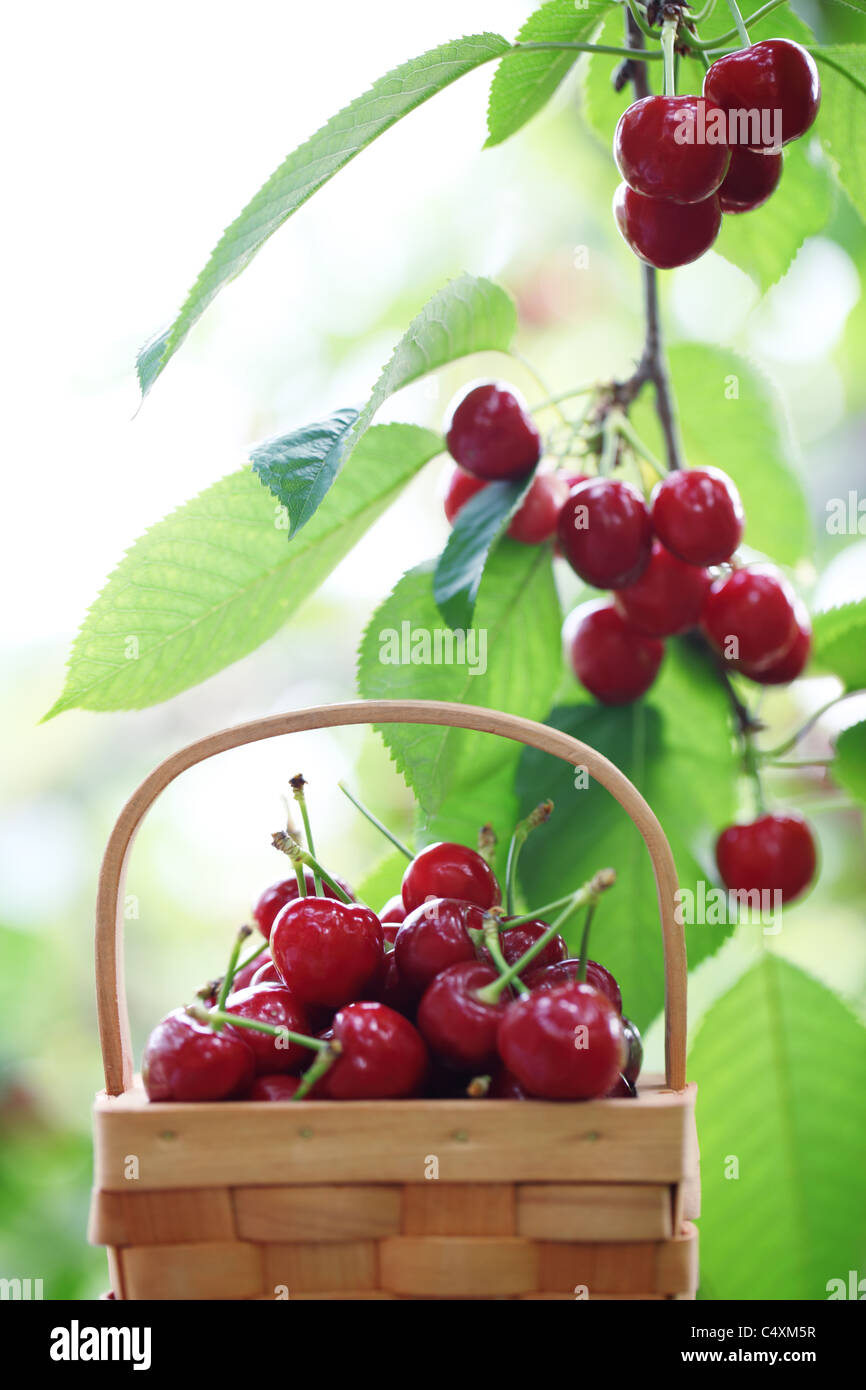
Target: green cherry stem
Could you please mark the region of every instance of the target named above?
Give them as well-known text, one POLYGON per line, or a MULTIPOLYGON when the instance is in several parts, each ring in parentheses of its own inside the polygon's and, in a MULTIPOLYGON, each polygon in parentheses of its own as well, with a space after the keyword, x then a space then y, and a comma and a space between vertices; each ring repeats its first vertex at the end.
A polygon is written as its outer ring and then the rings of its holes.
MULTIPOLYGON (((717 49, 738 38, 742 38, 742 34, 739 28, 734 28, 709 40, 703 41, 691 37, 689 41, 692 47, 700 50, 707 49, 717 49)), ((744 20, 740 16, 744 32, 748 26, 753 26, 767 15, 788 2, 788 0, 771 0, 744 20)), ((702 16, 695 16, 695 22, 700 23, 702 16)))
MULTIPOLYGON (((485 923, 483 931, 483 942, 491 957, 500 975, 506 974, 510 968, 502 950, 500 934, 502 923, 498 912, 485 913, 485 923)), ((514 985, 522 995, 530 992, 521 980, 516 980, 514 985)))
MULTIPOLYGON (((726 0, 735 24, 736 33, 740 40, 743 47, 747 47, 751 46, 751 41, 741 12, 738 5, 737 0, 726 0)), ((719 44, 722 40, 716 40, 715 43, 719 44)))
POLYGON ((658 31, 652 28, 647 21, 645 17, 643 7, 634 0, 627 0, 629 10, 630 10, 635 23, 642 33, 655 41, 658 41, 658 31))
POLYGON ((289 1099, 293 1102, 304 1099, 323 1075, 328 1071, 342 1051, 340 1042, 333 1040, 321 1049, 312 1064, 303 1074, 300 1085, 289 1099))
POLYGON ((374 827, 378 829, 400 852, 411 861, 414 857, 413 851, 387 828, 370 809, 357 799, 344 783, 340 780, 338 787, 348 799, 374 827))
POLYGON ((226 1024, 264 1033, 277 1039, 283 1038, 290 1042, 309 1048, 318 1052, 328 1049, 331 1045, 328 1041, 302 1034, 257 1020, 235 1015, 218 1007, 210 1011, 196 1006, 189 1006, 186 1010, 187 1014, 199 1022, 208 1024, 216 1031, 226 1024))
POLYGON ((238 960, 242 944, 252 933, 252 928, 245 925, 239 929, 233 944, 226 972, 221 982, 216 1005, 216 1011, 222 1011, 231 989, 238 966, 238 960))
POLYGON ((598 389, 597 382, 583 384, 558 394, 548 396, 530 407, 530 414, 540 413, 544 409, 557 406, 561 403, 582 395, 589 395, 598 389))
POLYGON ((662 26, 661 41, 664 58, 664 93, 667 97, 676 95, 676 77, 675 48, 678 24, 678 19, 665 19, 662 26))
POLYGON ((235 976, 239 973, 260 956, 268 947, 268 942, 265 941, 248 955, 244 960, 239 962, 236 967, 234 972, 235 976))
POLYGON ((664 477, 668 470, 666 465, 661 462, 651 451, 637 433, 628 418, 621 412, 615 412, 613 419, 613 426, 622 437, 631 445, 632 449, 652 467, 659 477, 664 477))
POLYGON ((578 900, 582 889, 550 902, 531 912, 510 919, 508 924, 509 928, 522 925, 545 918, 552 912, 563 907, 568 907, 570 915, 581 904, 578 900))
POLYGON ((590 931, 596 908, 597 900, 593 900, 588 905, 579 951, 579 963, 577 975, 578 982, 585 982, 587 977, 588 955, 590 931))
POLYGON ((345 891, 310 852, 302 848, 294 837, 283 830, 273 833, 272 840, 273 846, 288 855, 292 862, 299 879, 299 887, 304 883, 303 866, 307 866, 320 875, 322 879, 332 890, 341 902, 347 904, 352 901, 345 891))
POLYGON ((552 800, 546 800, 538 805, 526 818, 518 822, 512 835, 509 847, 506 870, 506 909, 509 915, 514 915, 515 905, 516 873, 521 850, 526 840, 533 830, 548 820, 554 808, 552 800))
POLYGON ((798 742, 814 727, 827 712, 837 704, 849 698, 866 694, 863 689, 844 692, 832 698, 816 710, 804 723, 801 727, 782 743, 772 749, 760 751, 760 755, 763 760, 768 761, 777 759, 795 747, 798 742))
MULTIPOLYGON (((577 42, 517 42, 512 45, 510 51, 517 52, 546 51, 571 51, 608 54, 619 57, 634 58, 634 49, 616 46, 577 42)), ((662 52, 649 50, 641 53, 640 61, 649 60, 661 60, 662 52)))
MULTIPOLYGON (((306 784, 303 774, 297 774, 290 779, 290 784, 294 798, 300 809, 308 849, 311 855, 315 855, 315 849, 304 788, 306 784)), ((316 896, 324 896, 321 874, 315 868, 313 872, 316 896)))
POLYGON ((498 838, 494 829, 490 823, 486 823, 479 828, 478 839, 478 852, 492 870, 494 865, 495 854, 498 838))

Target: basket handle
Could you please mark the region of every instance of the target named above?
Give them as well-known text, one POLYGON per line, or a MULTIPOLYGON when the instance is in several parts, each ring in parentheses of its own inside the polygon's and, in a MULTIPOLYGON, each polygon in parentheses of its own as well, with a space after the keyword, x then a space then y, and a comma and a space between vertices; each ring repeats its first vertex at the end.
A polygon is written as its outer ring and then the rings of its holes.
POLYGON ((675 913, 678 883, 672 852, 661 826, 639 791, 616 766, 596 750, 565 733, 522 717, 468 705, 425 700, 357 701, 305 709, 248 722, 202 738, 169 757, 146 778, 123 808, 108 841, 99 877, 96 916, 96 984, 98 1020, 107 1094, 118 1095, 132 1087, 133 1064, 123 965, 123 901, 128 857, 140 823, 160 793, 183 771, 219 753, 260 740, 296 732, 351 725, 397 723, 447 726, 497 734, 582 767, 609 791, 630 816, 646 843, 655 876, 661 921, 665 968, 665 1073, 667 1086, 676 1091, 685 1088, 686 998, 687 969, 684 933, 675 913))

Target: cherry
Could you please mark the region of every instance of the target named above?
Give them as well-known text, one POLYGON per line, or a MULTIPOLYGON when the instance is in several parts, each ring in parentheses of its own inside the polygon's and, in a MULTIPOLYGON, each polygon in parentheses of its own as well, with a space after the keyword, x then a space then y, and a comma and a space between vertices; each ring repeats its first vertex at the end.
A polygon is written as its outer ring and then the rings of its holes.
POLYGON ((484 914, 480 908, 466 901, 443 898, 428 901, 410 913, 398 931, 393 952, 401 985, 416 997, 420 996, 437 974, 452 964, 476 959, 476 949, 469 930, 484 931, 484 914))
POLYGON ((637 489, 627 482, 609 478, 591 478, 572 488, 560 512, 557 530, 558 538, 563 554, 577 574, 587 583, 601 589, 618 588, 635 582, 647 567, 651 554, 652 526, 646 504, 637 489))
MULTIPOLYGON (((536 941, 549 930, 549 924, 537 919, 514 927, 508 928, 508 918, 502 918, 502 925, 504 929, 500 935, 500 947, 507 965, 514 965, 536 941)), ((557 933, 552 937, 541 951, 530 963, 528 970, 535 973, 541 968, 564 960, 567 955, 567 946, 563 937, 557 933)), ((485 963, 492 964, 489 952, 483 948, 480 952, 480 957, 485 963)))
POLYGON ((331 898, 308 897, 287 903, 278 914, 271 931, 271 951, 279 975, 302 1005, 339 1008, 380 981, 384 966, 382 927, 374 913, 360 904, 344 904, 331 898))
POLYGON ((685 205, 643 196, 622 182, 614 195, 613 212, 620 232, 630 249, 642 260, 658 269, 670 269, 690 263, 704 254, 714 243, 721 225, 721 213, 718 196, 714 194, 700 202, 685 205))
POLYGON ((384 1099, 411 1096, 420 1092, 429 1063, 426 1046, 419 1033, 407 1019, 382 1003, 371 1001, 356 1001, 341 1009, 334 1017, 332 1034, 342 1050, 322 1079, 322 1092, 329 1099, 384 1099))
POLYGON ((673 555, 691 565, 704 566, 720 564, 730 558, 740 543, 744 527, 744 512, 738 492, 731 479, 718 469, 709 467, 673 471, 655 488, 652 499, 652 524, 658 538, 673 555))
MULTIPOLYGON (((270 951, 266 949, 240 969, 235 972, 231 985, 232 990, 236 991, 246 988, 254 982, 262 984, 263 980, 257 980, 256 976, 262 973, 268 966, 272 967, 272 960, 270 951)), ((275 971, 269 978, 272 981, 279 982, 279 978, 275 971)))
POLYGON ((622 1020, 608 998, 588 984, 566 984, 556 988, 535 991, 512 1003, 505 1013, 499 1026, 497 1045, 503 1062, 530 1094, 551 1099, 586 1099, 606 1095, 617 1080, 625 1058, 625 1041, 622 1020))
POLYGON ((766 567, 742 568, 713 583, 706 597, 702 617, 702 628, 709 641, 729 661, 746 663, 757 672, 769 668, 790 649, 797 636, 796 598, 786 580, 778 573, 766 567))
MULTIPOLYGON (((267 960, 254 972, 249 981, 250 985, 255 986, 266 984, 282 984, 281 978, 272 959, 269 954, 267 960)), ((235 991, 248 986, 239 983, 240 975, 247 973, 243 971, 234 977, 233 987, 235 991)))
POLYGON ((508 1099, 527 1100, 532 1099, 515 1075, 511 1072, 502 1064, 493 1074, 487 1096, 492 1099, 508 1099))
POLYGON ((429 845, 416 854, 406 869, 402 882, 402 898, 407 914, 412 912, 429 898, 454 898, 487 909, 501 903, 501 893, 496 877, 485 859, 476 851, 461 845, 448 842, 440 842, 429 845))
MULTIPOLYGON (((253 1101, 280 1102, 289 1101, 301 1084, 302 1077, 298 1076, 290 1076, 282 1073, 258 1076, 254 1082, 247 1098, 253 1101)), ((320 1093, 320 1082, 308 1094, 306 1098, 311 1099, 320 1093)))
MULTIPOLYGON (((804 134, 814 122, 820 105, 821 89, 818 71, 814 60, 804 47, 788 39, 777 38, 759 42, 715 61, 704 76, 703 93, 708 100, 728 113, 740 111, 779 112, 781 127, 779 143, 786 144, 804 134)), ((761 132, 761 138, 753 148, 775 149, 773 132, 761 132)))
MULTIPOLYGON (((556 474, 540 473, 534 477, 524 500, 512 519, 507 530, 508 536, 524 544, 541 544, 550 539, 556 530, 559 511, 567 495, 568 488, 565 479, 556 474)), ((459 466, 454 468, 444 501, 445 516, 452 525, 463 506, 478 492, 489 486, 488 482, 464 471, 459 466)))
POLYGON ((512 1000, 505 990, 496 1003, 487 1003, 478 998, 478 990, 500 978, 497 970, 481 961, 466 961, 451 966, 436 976, 425 992, 419 1006, 417 1020, 419 1030, 430 1048, 437 1057, 453 1067, 481 1071, 492 1067, 497 1059, 496 1041, 498 1026, 512 1000))
POLYGON ((630 625, 645 635, 659 638, 683 633, 698 624, 706 593, 711 581, 707 570, 684 562, 656 541, 653 545, 649 566, 635 583, 617 591, 614 597, 614 605, 630 625))
MULTIPOLYGON (((389 898, 377 915, 384 929, 386 925, 400 924, 405 919, 406 910, 401 893, 389 898)), ((393 936, 386 938, 393 941, 393 936)))
POLYGON ((622 1069, 622 1074, 631 1085, 635 1087, 643 1062, 643 1045, 641 1035, 633 1021, 623 1016, 623 1023, 627 1052, 626 1062, 622 1069))
POLYGON ((812 831, 804 818, 797 813, 772 813, 763 815, 751 823, 730 826, 721 833, 716 844, 716 862, 724 884, 730 891, 780 892, 782 902, 791 901, 800 895, 812 881, 816 866, 816 849, 812 831))
MULTIPOLYGON (((309 1035, 309 1021, 306 1013, 292 993, 283 984, 265 983, 231 993, 225 1004, 225 1011, 236 1016, 264 1023, 296 1033, 309 1035)), ((226 1024, 226 1030, 233 1035, 241 1037, 253 1054, 257 1075, 301 1070, 311 1059, 310 1050, 303 1045, 250 1029, 239 1029, 226 1024)))
POLYGON ((563 636, 571 666, 579 681, 602 703, 612 705, 628 703, 644 694, 655 680, 664 655, 664 645, 660 640, 643 635, 631 626, 612 603, 599 600, 581 605, 571 613, 564 624, 563 636))
POLYGON ((633 1084, 621 1073, 611 1089, 607 1094, 605 1098, 635 1098, 637 1092, 633 1084))
MULTIPOLYGON (((581 961, 577 958, 569 958, 530 971, 525 977, 525 983, 530 990, 555 988, 567 983, 578 983, 581 961)), ((593 960, 587 960, 586 982, 606 996, 618 1013, 622 1013, 622 1000, 620 988, 614 976, 604 966, 593 960)))
MULTIPOLYGON (((253 917, 265 938, 269 938, 274 920, 279 912, 288 902, 296 900, 299 895, 297 879, 293 876, 273 884, 262 893, 253 910, 253 917)), ((316 891, 314 878, 311 868, 304 866, 304 873, 307 896, 314 896, 316 891)), ((324 895, 335 900, 337 896, 327 884, 323 884, 324 895)), ((337 879, 349 897, 354 899, 354 893, 342 880, 337 879)))
POLYGON ((454 411, 446 435, 447 448, 452 456, 466 471, 486 480, 512 479, 525 476, 536 466, 541 453, 541 439, 535 424, 516 394, 495 383, 485 383, 467 392, 454 411))
POLYGON ((624 112, 617 126, 614 138, 614 157, 623 179, 636 193, 681 204, 697 203, 711 196, 722 183, 730 158, 727 144, 700 142, 683 138, 689 124, 693 138, 701 115, 707 122, 715 113, 705 110, 707 103, 695 95, 674 96, 650 95, 635 102, 624 112))
POLYGON ((471 498, 488 485, 488 481, 484 478, 476 476, 456 465, 453 470, 448 483, 444 499, 444 509, 447 520, 453 526, 457 516, 463 507, 471 498))
POLYGON ((386 954, 384 975, 381 984, 376 992, 378 1000, 394 1010, 410 1018, 414 1017, 417 1000, 417 992, 408 987, 401 979, 395 951, 386 954))
POLYGON ((216 1032, 207 1024, 198 1023, 179 1008, 163 1019, 151 1033, 145 1048, 142 1066, 142 1080, 150 1101, 176 1101, 181 1102, 229 1100, 247 1090, 253 1079, 255 1067, 253 1053, 246 1041, 225 1031, 216 1032))
POLYGON ((812 633, 810 620, 804 604, 798 599, 795 603, 796 635, 789 648, 768 667, 764 669, 756 668, 744 662, 738 663, 737 669, 745 676, 762 685, 774 685, 787 684, 800 676, 808 663, 812 645, 812 633))
POLYGON ((735 147, 732 151, 730 167, 719 190, 719 199, 722 213, 737 214, 756 209, 765 203, 775 190, 781 178, 783 161, 781 154, 761 153, 742 147, 735 147))

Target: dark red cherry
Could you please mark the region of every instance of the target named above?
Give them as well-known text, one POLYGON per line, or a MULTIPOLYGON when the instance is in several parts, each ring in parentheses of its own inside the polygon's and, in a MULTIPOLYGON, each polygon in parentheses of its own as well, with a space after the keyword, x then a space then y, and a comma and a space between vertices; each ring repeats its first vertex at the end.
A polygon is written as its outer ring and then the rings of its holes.
POLYGON ((405 1017, 380 1002, 362 1001, 349 1004, 335 1015, 333 1026, 334 1038, 343 1050, 323 1077, 322 1090, 327 1099, 384 1099, 406 1097, 418 1094, 424 1082, 429 1062, 426 1046, 419 1033, 405 1017))
MULTIPOLYGON (((255 971, 248 983, 253 986, 264 984, 282 984, 281 978, 273 961, 268 953, 268 959, 255 971)), ((234 985, 235 990, 248 986, 238 984, 238 977, 236 975, 234 985)))
POLYGON ((619 231, 629 247, 640 259, 658 269, 671 269, 697 260, 714 244, 721 225, 721 212, 717 194, 700 202, 685 205, 643 196, 622 182, 614 195, 613 212, 619 231))
POLYGON ((730 158, 727 143, 700 139, 715 115, 718 125, 720 113, 713 112, 704 99, 693 95, 675 96, 650 95, 633 103, 621 116, 614 137, 614 156, 621 175, 630 188, 643 195, 684 204, 697 203, 714 194, 723 181, 730 158))
POLYGON ((518 1080, 516 1076, 501 1064, 492 1075, 491 1083, 488 1092, 488 1098, 497 1099, 531 1100, 532 1098, 518 1080))
POLYGON ((664 655, 664 643, 658 639, 647 637, 631 627, 612 603, 598 600, 580 606, 567 617, 563 630, 564 645, 572 668, 578 680, 602 703, 613 705, 624 704, 638 698, 649 689, 656 677, 664 655))
MULTIPOLYGON (((240 990, 229 995, 225 1005, 225 1011, 236 1016, 264 1023, 296 1033, 309 1035, 309 1020, 306 1012, 291 992, 282 984, 265 983, 240 990)), ((260 1075, 301 1070, 312 1060, 312 1051, 299 1044, 261 1032, 226 1025, 226 1031, 242 1039, 252 1052, 255 1060, 256 1073, 260 1075)))
POLYGON ((429 845, 418 853, 408 865, 402 881, 402 899, 408 915, 429 898, 454 898, 486 909, 498 905, 501 900, 501 892, 494 873, 484 858, 474 850, 459 844, 442 842, 429 845))
POLYGON ((411 1019, 415 1017, 418 995, 417 991, 410 988, 401 980, 395 952, 392 951, 385 956, 385 968, 381 986, 375 991, 378 1001, 411 1019))
POLYGON ((449 967, 434 979, 425 991, 419 1006, 417 1020, 418 1028, 434 1055, 452 1067, 477 1072, 488 1070, 497 1063, 496 1039, 499 1023, 512 1000, 505 990, 495 1004, 487 1003, 478 998, 478 991, 498 978, 497 970, 479 961, 467 961, 449 967))
MULTIPOLYGON (((247 1099, 254 1101, 279 1102, 290 1101, 301 1083, 302 1078, 296 1075, 272 1074, 257 1077, 251 1088, 247 1099)), ((320 1085, 315 1085, 305 1099, 313 1099, 321 1092, 320 1085)), ((312 1052, 308 1052, 309 1057, 313 1056, 312 1052)))
MULTIPOLYGON (((526 497, 510 523, 507 532, 508 536, 524 544, 540 544, 548 540, 555 533, 559 510, 567 495, 567 484, 560 474, 539 474, 533 479, 526 497)), ((453 525, 462 507, 478 492, 490 485, 487 481, 476 477, 457 466, 453 470, 444 501, 444 507, 447 519, 453 525)))
POLYGON ((814 877, 817 857, 815 843, 810 826, 803 817, 795 813, 770 813, 762 816, 750 823, 730 826, 721 833, 716 844, 716 862, 725 887, 732 891, 780 893, 782 902, 788 902, 798 897, 809 885, 814 877))
POLYGON ((526 476, 536 465, 541 453, 541 438, 533 420, 516 394, 495 383, 485 383, 469 391, 454 410, 446 436, 448 450, 457 463, 470 473, 486 480, 512 479, 526 476))
POLYGON ((753 210, 764 204, 775 190, 781 178, 783 161, 781 154, 761 153, 742 147, 735 147, 732 151, 731 163, 719 191, 720 208, 724 214, 737 214, 753 210))
MULTIPOLYGON (((296 900, 299 896, 297 878, 293 876, 273 884, 262 893, 253 910, 253 917, 263 935, 269 938, 273 923, 278 913, 288 902, 296 900)), ((305 883, 308 896, 315 896, 315 881, 311 870, 305 866, 305 883)), ((354 898, 354 892, 340 878, 336 879, 350 898, 354 898)), ((337 895, 326 883, 323 887, 325 897, 337 899, 337 895)))
POLYGON ((636 1089, 632 1083, 628 1081, 624 1074, 620 1074, 610 1091, 607 1093, 606 1098, 627 1098, 632 1099, 636 1097, 636 1089))
MULTIPOLYGON (((503 930, 500 934, 500 946, 504 957, 508 965, 513 965, 549 930, 549 924, 537 919, 512 928, 508 926, 509 918, 501 918, 503 930)), ((530 962, 527 971, 535 972, 547 965, 552 965, 565 959, 568 952, 566 943, 563 937, 557 933, 549 941, 537 956, 530 962)), ((493 964, 487 949, 483 947, 478 954, 486 964, 493 964)))
MULTIPOLYGON (((568 958, 529 972, 525 975, 525 982, 530 990, 558 987, 562 984, 579 982, 579 972, 581 961, 577 958, 568 958)), ((620 988, 614 976, 603 966, 594 960, 587 960, 586 982, 604 994, 620 1014, 622 1011, 622 1000, 620 988)))
POLYGON ((809 616, 804 604, 798 599, 795 604, 795 615, 797 626, 796 636, 788 649, 769 666, 763 669, 754 667, 744 662, 739 663, 737 669, 750 679, 762 685, 774 685, 787 684, 799 677, 807 666, 811 652, 812 640, 812 631, 809 616))
POLYGON ((652 524, 658 538, 671 553, 688 564, 698 566, 716 565, 730 559, 740 542, 744 527, 744 512, 738 491, 730 478, 718 469, 709 467, 673 471, 655 488, 652 499, 652 524))
POLYGON ((652 541, 652 527, 648 510, 641 494, 630 483, 610 478, 591 478, 573 488, 560 511, 557 532, 562 553, 575 571, 585 582, 601 589, 619 588, 637 581, 649 563, 652 541))
POLYGON ((607 998, 589 984, 568 984, 552 989, 532 992, 512 1003, 505 1013, 499 1027, 497 1043, 502 1061, 531 1095, 550 1099, 586 1099, 606 1095, 614 1085, 624 1063, 626 1052, 623 1026, 620 1016, 607 998))
POLYGON ((290 902, 279 912, 271 932, 271 952, 282 980, 302 1005, 309 1007, 339 1008, 379 983, 384 969, 383 935, 380 922, 371 910, 358 904, 344 904, 329 898, 308 897, 290 902))
POLYGON ((142 1080, 149 1100, 187 1102, 227 1100, 244 1093, 252 1082, 255 1068, 253 1054, 246 1042, 224 1030, 216 1033, 209 1025, 194 1020, 179 1008, 163 1019, 151 1033, 145 1048, 142 1065, 142 1080))
POLYGON ((789 650, 797 635, 796 598, 789 585, 782 575, 768 567, 741 568, 712 584, 705 600, 702 617, 702 628, 709 641, 727 661, 747 663, 755 672, 770 667, 789 650))
POLYGON ((656 638, 680 634, 695 626, 699 620, 705 595, 711 581, 708 570, 683 562, 656 540, 647 569, 635 583, 617 591, 614 596, 615 606, 630 625, 645 635, 656 638))
POLYGON ((704 96, 715 106, 722 108, 729 116, 729 143, 773 150, 801 136, 813 125, 820 105, 821 87, 816 63, 806 49, 791 40, 778 38, 759 42, 716 60, 706 72, 703 87, 704 96), (763 118, 758 130, 747 115, 753 111, 763 118), (732 129, 731 112, 736 113, 736 129, 732 129), (780 129, 776 129, 774 115, 778 111, 780 129))
POLYGON ((484 931, 484 914, 479 907, 461 900, 444 898, 430 900, 410 913, 400 927, 395 942, 394 953, 400 984, 417 998, 440 972, 453 964, 476 959, 476 947, 468 931, 484 931))
POLYGON ((643 1062, 643 1045, 641 1035, 636 1025, 633 1021, 623 1015, 623 1023, 627 1052, 627 1057, 622 1073, 628 1083, 635 1087, 643 1062))
MULTIPOLYGON (((266 967, 272 966, 270 951, 266 949, 235 973, 232 983, 232 990, 236 991, 246 988, 254 982, 261 984, 262 980, 255 979, 266 967)), ((275 971, 270 979, 278 982, 279 978, 275 971)))
MULTIPOLYGON (((401 893, 390 898, 377 915, 383 928, 388 924, 399 924, 405 919, 406 911, 401 893)), ((393 940, 393 936, 387 939, 393 940)))

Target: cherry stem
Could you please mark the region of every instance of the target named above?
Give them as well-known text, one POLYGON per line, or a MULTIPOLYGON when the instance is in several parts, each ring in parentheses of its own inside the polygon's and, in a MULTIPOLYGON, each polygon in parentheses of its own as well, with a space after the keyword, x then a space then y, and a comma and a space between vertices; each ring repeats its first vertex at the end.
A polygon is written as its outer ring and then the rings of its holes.
POLYGON ((212 1010, 206 1010, 193 1005, 186 1009, 186 1013, 197 1021, 208 1024, 216 1031, 226 1024, 264 1033, 275 1038, 283 1038, 290 1042, 307 1047, 318 1052, 326 1049, 331 1045, 327 1041, 299 1033, 255 1019, 249 1019, 226 1011, 219 1007, 212 1010))
POLYGON ((592 900, 588 905, 579 951, 579 964, 577 974, 577 982, 585 982, 587 977, 588 954, 590 931, 596 907, 596 900, 592 900))
MULTIPOLYGON (((298 774, 290 779, 290 784, 294 798, 300 809, 308 850, 314 856, 315 850, 304 789, 306 784, 303 774, 298 774)), ((318 870, 313 870, 316 896, 324 896, 321 876, 318 870)))
POLYGON ((349 800, 373 826, 374 826, 406 857, 411 861, 414 857, 413 851, 398 838, 378 819, 373 812, 357 799, 342 781, 337 783, 339 788, 349 800))
POLYGON ((736 32, 740 39, 743 47, 747 47, 751 46, 751 41, 743 17, 736 0, 727 0, 728 7, 730 10, 736 28, 736 32))
POLYGON ((676 63, 675 46, 679 19, 665 19, 662 26, 661 41, 664 58, 664 95, 669 96, 676 96, 676 63))
MULTIPOLYGON (((553 50, 559 50, 607 54, 624 57, 631 57, 631 48, 578 42, 517 42, 511 45, 511 52, 523 52, 553 50)), ((644 57, 653 60, 661 60, 662 54, 660 50, 647 52, 644 57)))
MULTIPOLYGON (((699 50, 708 49, 718 49, 729 42, 741 36, 739 29, 735 28, 704 42, 693 37, 689 39, 690 46, 699 50)), ((769 0, 769 2, 761 7, 743 21, 744 27, 754 25, 767 15, 788 2, 788 0, 769 0)), ((701 14, 694 17, 696 23, 701 22, 705 15, 701 14)))
POLYGON ((492 870, 498 838, 492 825, 488 823, 479 828, 478 841, 478 852, 492 870))
POLYGON ((641 32, 646 36, 656 40, 658 39, 658 33, 649 25, 642 12, 640 5, 634 0, 627 0, 629 10, 635 23, 641 32))
MULTIPOLYGON (((501 947, 500 931, 503 925, 498 912, 485 913, 485 925, 483 931, 483 941, 500 975, 507 973, 510 967, 501 947)), ((528 988, 519 980, 514 983, 521 994, 529 993, 528 988)))
POLYGON ((339 884, 323 867, 313 854, 306 850, 290 835, 285 830, 273 833, 272 840, 273 846, 289 856, 299 877, 299 886, 304 881, 303 866, 307 866, 320 875, 322 879, 333 891, 341 902, 347 904, 351 903, 351 898, 339 884))
POLYGON ((590 395, 598 389, 597 383, 585 383, 567 391, 549 396, 530 407, 530 414, 540 413, 543 409, 555 406, 581 395, 590 395))
POLYGON ((292 1102, 304 1099, 323 1075, 328 1071, 342 1051, 341 1044, 336 1040, 331 1040, 321 1049, 312 1064, 303 1074, 300 1085, 290 1098, 292 1102))
POLYGON ((252 928, 245 925, 240 928, 235 938, 230 955, 226 972, 221 982, 217 999, 216 1009, 220 1011, 224 1009, 225 1002, 231 990, 237 969, 238 960, 242 944, 252 933, 252 928))
POLYGON ((243 961, 239 962, 235 969, 235 976, 261 955, 268 947, 269 942, 265 941, 246 957, 243 961))
POLYGON ((564 906, 569 906, 569 916, 580 904, 577 900, 579 894, 582 890, 577 891, 550 902, 531 912, 510 919, 508 924, 509 928, 522 925, 545 918, 553 911, 564 906))
POLYGON ((506 870, 506 908, 509 916, 513 915, 515 907, 516 874, 520 854, 525 841, 534 829, 548 820, 554 808, 554 804, 550 799, 538 804, 531 813, 517 824, 510 842, 506 870))
POLYGON ((832 766, 834 762, 834 758, 812 758, 800 760, 765 760, 770 767, 781 769, 799 769, 817 767, 827 767, 832 766))
POLYGON ((620 411, 612 412, 612 420, 614 428, 631 446, 634 452, 650 464, 659 477, 665 476, 666 467, 649 449, 637 433, 628 418, 620 411))
POLYGON ((576 907, 585 903, 594 903, 600 894, 614 884, 616 876, 614 870, 609 868, 600 871, 572 896, 571 904, 506 972, 497 980, 477 991, 477 998, 486 1003, 495 1005, 504 989, 515 981, 546 946, 576 907))
POLYGON ((470 1098, 481 1098, 488 1094, 492 1080, 491 1075, 480 1075, 471 1079, 466 1086, 466 1095, 470 1098))
POLYGON ((861 689, 845 692, 833 697, 812 714, 798 730, 781 744, 771 750, 760 750, 760 755, 763 760, 767 761, 779 758, 796 746, 803 736, 813 728, 827 712, 837 704, 849 698, 858 696, 863 697, 866 691, 861 689))

